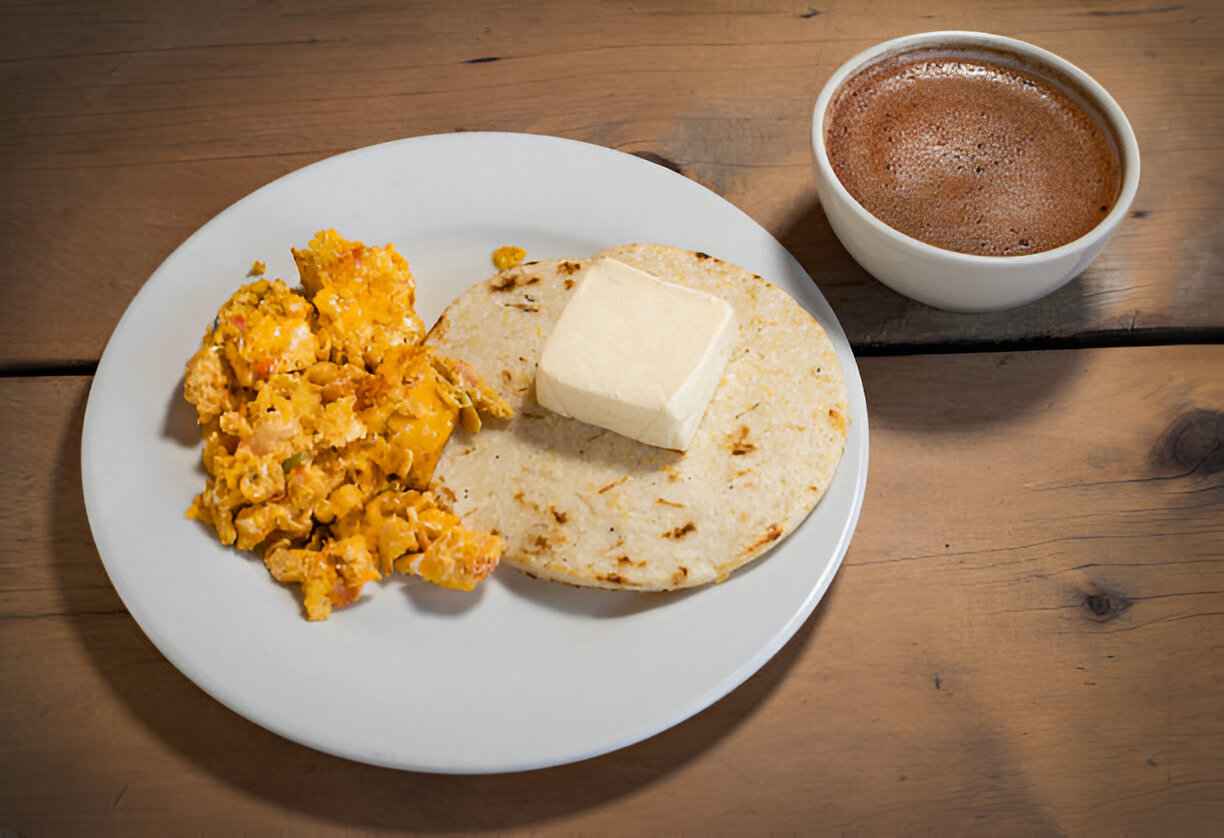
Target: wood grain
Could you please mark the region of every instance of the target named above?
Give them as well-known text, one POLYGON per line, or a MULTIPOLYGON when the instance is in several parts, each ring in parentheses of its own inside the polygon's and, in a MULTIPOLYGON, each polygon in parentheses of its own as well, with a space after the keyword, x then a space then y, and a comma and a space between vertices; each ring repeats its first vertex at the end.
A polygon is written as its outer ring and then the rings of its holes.
POLYGON ((79 481, 79 435, 87 378, 33 378, 0 380, 0 430, 10 461, 0 489, 0 659, 0 833, 112 835, 275 833, 333 835, 379 829, 468 832, 672 834, 697 831, 730 834, 1208 835, 1224 816, 1224 716, 1220 712, 1224 663, 1224 347, 1173 347, 868 359, 862 365, 872 413, 872 467, 862 522, 843 569, 821 608, 785 649, 747 684, 693 720, 635 747, 578 765, 521 775, 463 778, 403 774, 347 763, 283 741, 223 709, 178 674, 146 641, 110 589, 84 523, 79 481))
POLYGON ((0 10, 0 79, 9 94, 0 101, 0 243, 6 304, 0 316, 0 368, 95 361, 123 309, 149 274, 189 234, 230 203, 279 175, 333 153, 394 138, 444 131, 491 129, 559 134, 624 150, 669 165, 731 199, 780 237, 820 283, 859 348, 1063 338, 1072 341, 1224 335, 1224 186, 1218 164, 1224 146, 1224 13, 1210 0, 1173 4, 1122 2, 963 3, 958 0, 665 3, 661 2, 408 4, 373 2, 344 6, 307 2, 182 5, 116 1, 90 4, 18 3, 0 10), (869 279, 836 243, 815 200, 809 171, 809 111, 817 91, 837 65, 865 46, 898 34, 940 28, 982 29, 1025 38, 1071 58, 1106 84, 1130 115, 1143 149, 1144 177, 1134 216, 1086 276, 1056 295, 1015 312, 989 316, 949 315, 909 302, 869 279))

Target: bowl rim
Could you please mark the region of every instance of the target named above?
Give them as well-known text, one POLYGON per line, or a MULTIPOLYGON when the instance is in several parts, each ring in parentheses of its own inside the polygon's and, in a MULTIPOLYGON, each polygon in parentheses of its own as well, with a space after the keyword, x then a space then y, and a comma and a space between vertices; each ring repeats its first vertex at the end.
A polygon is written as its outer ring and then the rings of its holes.
POLYGON ((899 244, 916 250, 925 255, 941 257, 968 266, 1029 266, 1052 262, 1094 247, 1108 237, 1127 214, 1137 192, 1140 178, 1140 155, 1138 142, 1125 112, 1104 87, 1085 71, 1054 53, 1028 42, 996 34, 964 30, 939 30, 901 36, 877 44, 854 55, 837 68, 820 91, 813 109, 811 141, 816 165, 823 178, 857 218, 899 244), (1101 112, 1114 132, 1122 159, 1123 175, 1120 192, 1109 213, 1083 235, 1058 247, 1036 253, 1011 256, 970 254, 935 246, 902 232, 882 221, 863 206, 846 188, 831 166, 825 146, 825 116, 834 95, 849 77, 881 58, 923 47, 934 46, 992 48, 1043 64, 1072 80, 1101 112))

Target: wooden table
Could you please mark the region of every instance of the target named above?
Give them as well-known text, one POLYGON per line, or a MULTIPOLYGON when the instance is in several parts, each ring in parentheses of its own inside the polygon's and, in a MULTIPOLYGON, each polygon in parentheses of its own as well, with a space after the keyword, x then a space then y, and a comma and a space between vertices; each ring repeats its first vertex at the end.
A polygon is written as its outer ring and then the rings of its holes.
POLYGON ((0 14, 0 145, 3 308, 0 318, 0 437, 7 453, 0 492, 0 834, 350 834, 367 830, 556 833, 1125 834, 1212 835, 1224 820, 1224 165, 1224 14, 1214 2, 707 2, 344 4, 300 2, 181 5, 116 1, 103 4, 11 3, 0 14), (790 246, 829 297, 859 352, 872 416, 872 464, 864 515, 841 573, 818 611, 771 664, 715 707, 650 741, 586 763, 529 774, 471 778, 411 775, 352 764, 288 743, 221 708, 173 669, 142 636, 106 579, 84 519, 78 465, 82 412, 97 358, 119 315, 155 265, 207 218, 264 182, 334 152, 407 135, 476 128, 554 133, 619 148, 676 169, 736 202, 790 246), (1046 300, 1002 315, 942 314, 894 295, 859 270, 831 236, 809 178, 809 106, 833 67, 871 43, 903 33, 940 28, 982 29, 1024 38, 1069 57, 1108 86, 1130 115, 1144 152, 1144 181, 1130 220, 1086 275, 1046 300))

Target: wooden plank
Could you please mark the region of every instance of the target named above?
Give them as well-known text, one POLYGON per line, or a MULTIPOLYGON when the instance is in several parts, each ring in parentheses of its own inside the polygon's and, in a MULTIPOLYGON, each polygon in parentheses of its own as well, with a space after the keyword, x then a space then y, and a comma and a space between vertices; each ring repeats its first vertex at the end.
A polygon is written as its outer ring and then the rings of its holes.
POLYGON ((0 546, 0 722, 0 827, 23 834, 343 834, 364 829, 670 834, 704 828, 719 833, 1206 835, 1224 816, 1224 719, 1219 710, 1224 671, 1224 404, 1224 346, 865 359, 862 365, 872 412, 872 468, 862 521, 843 570, 815 616, 765 670, 706 713, 645 743, 580 765, 521 775, 463 778, 408 775, 347 763, 283 741, 223 709, 178 674, 147 642, 111 593, 85 527, 76 462, 86 379, 0 380, 0 427, 12 464, 0 486, 0 524, 9 536, 0 546))
POLYGON ((729 198, 779 236, 820 282, 857 346, 882 346, 1172 332, 1197 334, 1224 328, 1224 185, 1217 162, 1224 147, 1224 12, 1208 0, 1173 5, 1121 2, 964 3, 959 0, 814 2, 574 4, 362 4, 356 7, 229 3, 191 9, 118 0, 106 6, 18 4, 0 13, 0 79, 10 92, 0 103, 0 170, 7 199, 0 207, 0 242, 7 305, 0 317, 0 367, 95 360, 128 301, 161 260, 215 212, 279 175, 336 152, 399 137, 467 128, 556 133, 621 149, 671 166, 729 198), (862 272, 834 240, 815 199, 810 173, 809 115, 817 91, 836 65, 869 44, 903 33, 938 28, 976 28, 1025 38, 1072 58, 1102 81, 1129 112, 1143 148, 1144 178, 1134 217, 1084 277, 1055 296, 1015 312, 984 317, 944 314, 896 296, 862 272))

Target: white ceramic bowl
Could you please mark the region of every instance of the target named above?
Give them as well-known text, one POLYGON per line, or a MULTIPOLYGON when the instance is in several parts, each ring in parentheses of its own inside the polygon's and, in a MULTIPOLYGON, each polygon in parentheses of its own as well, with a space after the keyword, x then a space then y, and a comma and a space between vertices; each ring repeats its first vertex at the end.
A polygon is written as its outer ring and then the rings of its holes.
POLYGON ((1139 148, 1131 126, 1118 104, 1098 82, 1074 65, 1048 51, 1022 41, 991 34, 960 31, 941 31, 909 35, 884 42, 856 55, 839 67, 822 89, 813 111, 812 138, 819 198, 833 231, 857 262, 884 284, 918 301, 947 310, 970 312, 1006 309, 1028 303, 1054 291, 1080 274, 1093 260, 1126 215, 1137 191, 1140 174, 1139 148), (845 80, 868 65, 905 51, 936 46, 987 48, 1017 56, 1025 68, 1064 86, 1069 79, 1106 120, 1118 143, 1123 169, 1121 190, 1115 205, 1099 224, 1083 236, 1056 249, 1020 256, 984 256, 960 253, 932 246, 890 227, 868 212, 846 189, 831 167, 825 145, 825 115, 831 100, 845 80))

